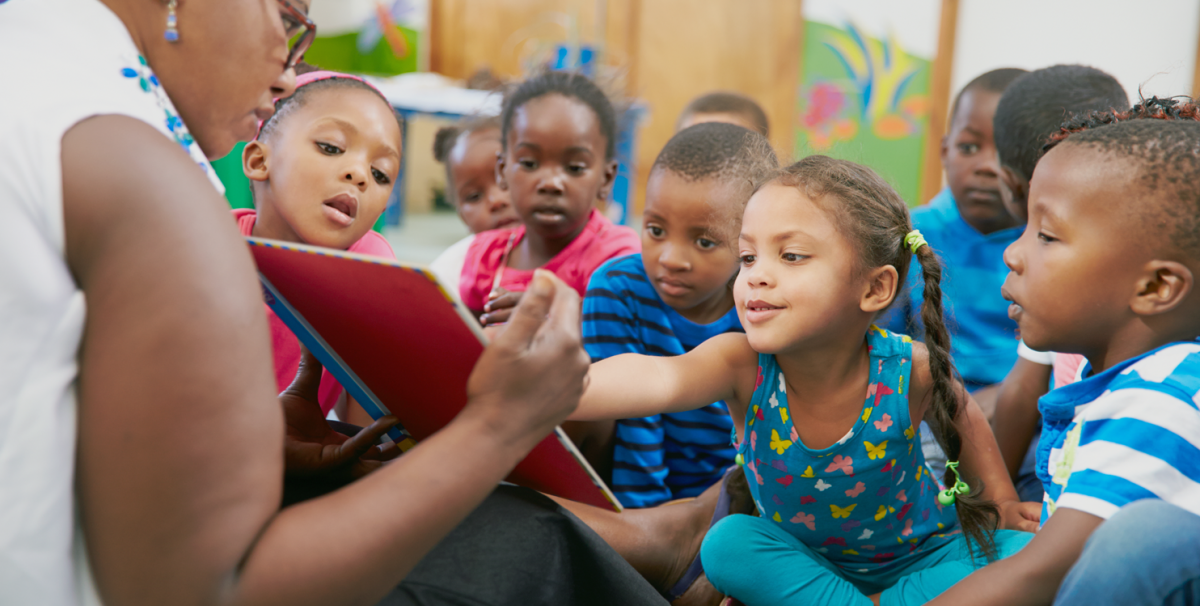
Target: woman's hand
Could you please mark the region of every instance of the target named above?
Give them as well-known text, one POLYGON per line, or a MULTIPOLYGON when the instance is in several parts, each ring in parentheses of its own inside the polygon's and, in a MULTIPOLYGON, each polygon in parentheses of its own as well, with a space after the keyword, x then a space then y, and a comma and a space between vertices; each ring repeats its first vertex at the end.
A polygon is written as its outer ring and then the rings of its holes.
POLYGON ((285 445, 285 471, 288 476, 297 477, 325 476, 352 479, 364 476, 399 454, 399 450, 394 444, 386 451, 375 445, 380 437, 397 424, 397 418, 390 416, 382 417, 352 437, 333 431, 316 401, 323 367, 310 351, 302 347, 300 364, 293 383, 279 396, 279 402, 284 411, 286 426, 285 445))
POLYGON ((508 321, 514 309, 521 299, 524 291, 511 291, 498 287, 489 294, 488 300, 484 307, 484 313, 480 319, 481 324, 485 326, 501 324, 508 321))
POLYGON ((1004 529, 1031 532, 1037 532, 1039 527, 1042 503, 1011 500, 997 503, 1000 516, 999 528, 1004 529))

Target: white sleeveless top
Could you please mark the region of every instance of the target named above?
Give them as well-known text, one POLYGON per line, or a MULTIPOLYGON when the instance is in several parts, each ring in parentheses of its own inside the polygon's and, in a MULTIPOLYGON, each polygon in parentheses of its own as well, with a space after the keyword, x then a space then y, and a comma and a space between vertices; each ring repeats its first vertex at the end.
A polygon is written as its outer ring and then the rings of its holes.
POLYGON ((119 114, 141 119, 184 147, 220 189, 220 184, 151 71, 141 58, 122 22, 98 0, 9 0, 0 4, 0 119, 0 604, 99 605, 76 520, 74 485, 77 355, 85 320, 85 299, 65 265, 61 161, 61 140, 65 132, 84 118, 104 114, 119 114))

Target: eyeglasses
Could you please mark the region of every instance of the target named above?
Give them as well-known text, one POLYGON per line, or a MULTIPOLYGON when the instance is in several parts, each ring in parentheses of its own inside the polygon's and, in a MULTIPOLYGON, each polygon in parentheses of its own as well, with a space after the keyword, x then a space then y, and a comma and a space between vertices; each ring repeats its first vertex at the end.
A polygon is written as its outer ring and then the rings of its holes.
POLYGON ((291 69, 301 60, 315 38, 316 24, 303 12, 296 8, 286 0, 277 0, 278 4, 286 11, 281 16, 289 41, 299 34, 291 46, 284 69, 291 69))

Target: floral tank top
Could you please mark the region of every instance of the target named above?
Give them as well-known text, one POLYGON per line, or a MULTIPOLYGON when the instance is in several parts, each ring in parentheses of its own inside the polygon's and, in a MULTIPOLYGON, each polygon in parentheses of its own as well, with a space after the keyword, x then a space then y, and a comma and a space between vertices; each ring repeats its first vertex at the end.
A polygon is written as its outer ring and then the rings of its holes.
POLYGON ((954 505, 942 506, 937 501, 938 486, 927 470, 918 435, 910 418, 907 391, 912 365, 912 339, 871 326, 867 338, 870 361, 870 377, 862 413, 851 430, 840 441, 822 450, 811 450, 802 443, 790 419, 785 382, 774 355, 760 354, 757 381, 745 421, 746 439, 737 447, 759 512, 840 567, 867 573, 948 543, 959 533, 954 505))

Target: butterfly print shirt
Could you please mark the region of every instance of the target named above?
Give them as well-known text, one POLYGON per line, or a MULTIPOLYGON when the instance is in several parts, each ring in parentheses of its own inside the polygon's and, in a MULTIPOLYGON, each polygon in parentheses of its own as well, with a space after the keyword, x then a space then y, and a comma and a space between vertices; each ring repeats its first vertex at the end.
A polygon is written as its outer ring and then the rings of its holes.
POLYGON ((950 542, 959 531, 953 505, 944 507, 936 501, 938 486, 928 471, 909 412, 908 393, 912 361, 912 339, 872 327, 867 336, 870 359, 870 378, 862 412, 849 432, 840 441, 820 451, 807 448, 800 440, 789 414, 785 381, 773 355, 760 354, 757 385, 745 418, 746 439, 739 445, 751 491, 762 516, 775 522, 836 565, 861 572, 876 570, 950 542))

